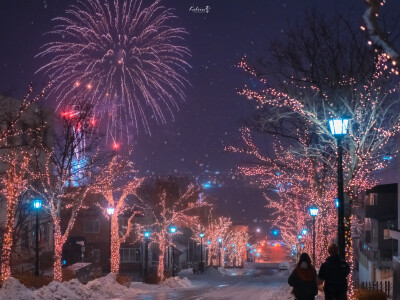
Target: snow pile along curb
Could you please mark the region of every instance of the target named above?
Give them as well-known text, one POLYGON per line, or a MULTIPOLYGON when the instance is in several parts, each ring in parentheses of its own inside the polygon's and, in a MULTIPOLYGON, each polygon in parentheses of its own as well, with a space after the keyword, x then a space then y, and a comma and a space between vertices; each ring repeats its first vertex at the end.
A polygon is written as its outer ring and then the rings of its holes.
POLYGON ((37 299, 33 293, 33 291, 32 291, 19 282, 19 280, 12 277, 9 277, 3 284, 3 285, 0 289, 0 299, 3 300, 25 300, 29 299, 31 300, 35 300, 37 299))
POLYGON ((162 283, 162 286, 164 286, 172 288, 188 288, 193 287, 193 285, 191 281, 187 278, 185 277, 181 278, 177 277, 173 277, 169 278, 162 283))

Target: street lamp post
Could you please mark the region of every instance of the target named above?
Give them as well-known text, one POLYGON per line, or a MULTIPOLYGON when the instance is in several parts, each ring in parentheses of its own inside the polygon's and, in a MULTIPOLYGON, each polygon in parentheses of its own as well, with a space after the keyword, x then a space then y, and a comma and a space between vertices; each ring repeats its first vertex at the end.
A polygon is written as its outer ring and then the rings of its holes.
POLYGON ((115 208, 113 207, 107 207, 106 211, 109 216, 109 223, 110 227, 109 238, 109 247, 110 251, 109 260, 109 270, 111 273, 111 265, 112 249, 111 251, 112 245, 112 215, 114 214, 115 210, 115 208))
POLYGON ((339 253, 341 258, 345 259, 345 238, 344 215, 344 196, 343 173, 343 156, 342 139, 347 133, 349 118, 338 118, 336 119, 329 119, 329 126, 331 134, 335 136, 337 140, 338 154, 338 190, 337 194, 338 200, 338 243, 339 253))
POLYGON ((221 267, 221 252, 222 242, 222 238, 218 238, 219 248, 219 267, 221 267))
POLYGON ((204 234, 202 231, 199 235, 201 240, 200 256, 200 272, 203 273, 204 271, 203 256, 203 240, 204 234))
MULTIPOLYGON (((174 259, 174 248, 172 244, 171 246, 172 252, 171 256, 172 254, 172 277, 175 277, 174 259)), ((172 234, 176 233, 177 229, 175 226, 170 226, 169 231, 172 234)))
POLYGON ((144 270, 144 277, 147 277, 148 275, 148 245, 150 236, 150 232, 148 231, 147 230, 144 234, 145 244, 145 253, 144 257, 145 261, 144 270))
POLYGON ((35 276, 39 276, 39 211, 42 205, 42 201, 40 199, 37 199, 33 200, 33 207, 36 211, 36 215, 35 234, 35 276))
POLYGON ((315 221, 316 217, 318 214, 318 207, 317 207, 314 206, 309 208, 309 212, 312 217, 313 221, 313 261, 314 265, 316 264, 315 253, 315 242, 316 238, 315 221))

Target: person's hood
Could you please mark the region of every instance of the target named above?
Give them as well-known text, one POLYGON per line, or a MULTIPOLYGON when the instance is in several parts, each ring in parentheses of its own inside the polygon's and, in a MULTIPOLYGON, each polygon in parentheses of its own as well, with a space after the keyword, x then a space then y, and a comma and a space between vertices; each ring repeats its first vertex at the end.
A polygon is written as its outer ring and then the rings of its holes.
POLYGON ((303 263, 299 266, 295 268, 295 271, 299 278, 304 281, 308 281, 312 280, 316 278, 316 271, 314 267, 310 266, 310 268, 305 261, 303 265, 303 263))

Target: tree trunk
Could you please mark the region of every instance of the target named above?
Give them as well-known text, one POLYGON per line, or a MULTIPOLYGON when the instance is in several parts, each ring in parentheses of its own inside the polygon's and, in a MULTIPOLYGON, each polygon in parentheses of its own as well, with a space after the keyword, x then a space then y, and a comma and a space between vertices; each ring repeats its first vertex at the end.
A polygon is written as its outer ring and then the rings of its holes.
POLYGON ((160 245, 160 249, 159 260, 157 272, 158 277, 162 282, 164 278, 164 263, 165 249, 165 245, 160 245))
POLYGON ((63 244, 64 244, 61 232, 60 224, 56 222, 55 223, 53 218, 54 226, 54 251, 53 272, 53 279, 56 281, 61 282, 62 280, 62 252, 63 244))
POLYGON ((120 242, 119 231, 118 218, 117 214, 113 214, 111 217, 111 250, 110 248, 111 254, 111 273, 117 274, 119 273, 120 259, 120 242))
POLYGON ((11 251, 13 242, 14 220, 14 216, 16 204, 17 200, 12 197, 14 199, 8 199, 7 211, 7 215, 6 230, 4 234, 2 250, 1 257, 1 276, 3 280, 8 279, 11 275, 10 263, 11 255, 11 251))

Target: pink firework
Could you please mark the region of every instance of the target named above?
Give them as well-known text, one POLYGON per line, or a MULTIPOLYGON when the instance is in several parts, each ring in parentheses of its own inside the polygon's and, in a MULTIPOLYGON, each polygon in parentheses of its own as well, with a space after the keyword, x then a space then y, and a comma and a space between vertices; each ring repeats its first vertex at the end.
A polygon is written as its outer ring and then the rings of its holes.
POLYGON ((58 101, 59 105, 79 104, 83 102, 92 104, 96 114, 107 123, 107 136, 111 136, 114 140, 122 139, 128 143, 131 129, 138 131, 141 125, 146 132, 150 133, 149 119, 154 119, 158 124, 167 122, 163 112, 168 111, 168 115, 173 117, 173 111, 177 110, 179 102, 185 100, 184 88, 188 83, 184 76, 190 67, 187 60, 190 56, 190 50, 182 44, 183 38, 188 32, 183 28, 173 26, 173 21, 177 18, 172 9, 168 9, 160 5, 160 0, 154 1, 150 6, 145 6, 142 0, 81 0, 75 5, 71 5, 66 12, 66 16, 55 18, 57 25, 48 33, 53 39, 44 45, 37 57, 44 57, 49 61, 37 71, 50 77, 53 84, 48 96, 58 101))

